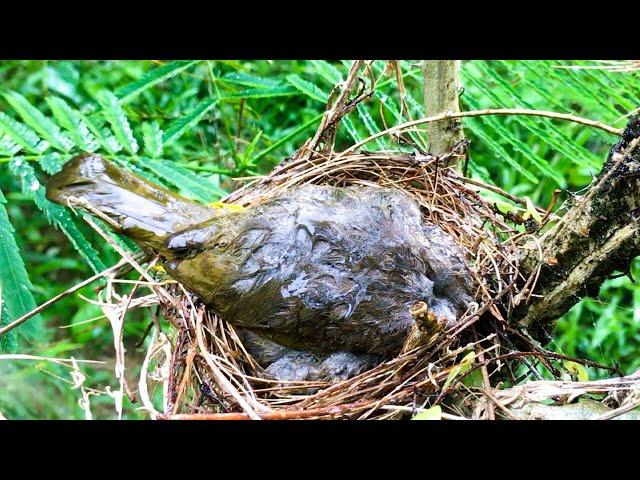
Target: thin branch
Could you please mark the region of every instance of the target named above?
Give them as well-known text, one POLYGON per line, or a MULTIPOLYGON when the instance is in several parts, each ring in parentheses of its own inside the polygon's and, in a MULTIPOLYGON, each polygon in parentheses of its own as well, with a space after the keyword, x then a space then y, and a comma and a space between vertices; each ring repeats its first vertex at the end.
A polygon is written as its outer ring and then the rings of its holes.
MULTIPOLYGON (((72 364, 74 360, 70 359, 57 358, 51 357, 46 357, 24 354, 0 354, 0 360, 25 360, 44 361, 48 361, 68 367, 73 368, 72 364)), ((75 362, 81 363, 94 364, 105 364, 108 362, 93 360, 77 360, 76 358, 75 362)))
POLYGON ((324 137, 328 135, 327 145, 331 151, 335 140, 335 130, 340 119, 363 98, 359 97, 356 102, 352 102, 350 106, 346 105, 348 98, 355 86, 358 78, 357 73, 364 64, 363 60, 356 60, 352 64, 339 96, 331 107, 328 107, 313 138, 308 141, 299 151, 297 155, 301 159, 308 160, 324 137))
POLYGON ((558 119, 564 120, 600 129, 615 135, 621 135, 624 129, 619 129, 600 122, 569 114, 547 111, 528 109, 486 109, 482 110, 467 111, 456 113, 448 112, 404 123, 379 132, 355 144, 339 154, 337 158, 341 157, 350 152, 354 151, 367 143, 380 137, 410 128, 418 125, 457 118, 485 116, 490 115, 516 115, 535 116, 558 119))
MULTIPOLYGON (((19 326, 23 323, 41 312, 66 296, 70 295, 95 281, 100 278, 110 274, 129 263, 126 259, 122 259, 115 265, 89 278, 78 284, 55 296, 39 306, 4 327, 0 328, 0 337, 19 326)), ((140 254, 135 256, 138 258, 142 255, 140 254)))

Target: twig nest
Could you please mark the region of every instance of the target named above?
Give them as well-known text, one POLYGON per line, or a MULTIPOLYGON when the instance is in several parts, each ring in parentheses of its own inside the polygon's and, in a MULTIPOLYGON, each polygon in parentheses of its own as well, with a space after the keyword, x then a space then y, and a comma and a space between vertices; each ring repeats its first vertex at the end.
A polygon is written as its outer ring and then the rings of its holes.
POLYGON ((328 156, 314 155, 303 162, 290 161, 267 177, 232 194, 226 201, 238 205, 263 204, 291 189, 309 184, 345 187, 359 185, 393 188, 411 197, 419 207, 424 224, 434 225, 452 239, 461 252, 473 284, 468 306, 453 323, 448 310, 431 307, 424 299, 408 305, 407 314, 416 321, 414 328, 407 332, 396 357, 383 359, 380 363, 346 361, 349 353, 314 362, 313 353, 296 353, 292 361, 271 364, 264 370, 241 332, 211 311, 191 295, 181 291, 180 309, 168 309, 182 326, 174 351, 169 392, 171 413, 208 413, 268 417, 281 411, 280 418, 309 418, 300 412, 314 412, 313 418, 393 418, 407 415, 406 410, 385 407, 414 405, 431 397, 447 379, 449 367, 466 348, 456 349, 459 339, 465 335, 471 339, 469 327, 496 303, 495 297, 502 291, 503 301, 511 297, 503 293, 514 286, 507 283, 516 273, 510 261, 515 245, 497 238, 496 229, 515 236, 517 231, 503 223, 490 204, 465 185, 464 179, 451 167, 443 168, 436 157, 380 152, 328 156), (304 377, 305 381, 275 379, 283 368, 308 368, 312 365, 325 375, 290 375, 304 377), (187 357, 195 349, 197 353, 188 366, 187 357), (200 318, 199 323, 188 319, 200 318))

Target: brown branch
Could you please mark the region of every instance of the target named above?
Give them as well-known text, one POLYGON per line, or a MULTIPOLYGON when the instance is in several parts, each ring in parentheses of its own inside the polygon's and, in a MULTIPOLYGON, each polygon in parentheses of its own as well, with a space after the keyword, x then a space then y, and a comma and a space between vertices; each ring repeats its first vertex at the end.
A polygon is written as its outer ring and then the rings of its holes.
POLYGON ((606 163, 586 195, 577 199, 575 204, 552 229, 522 249, 520 263, 530 279, 534 272, 538 280, 530 287, 532 295, 513 310, 513 317, 520 325, 532 329, 531 333, 537 338, 546 339, 554 321, 567 311, 583 296, 596 296, 603 281, 610 277, 615 271, 628 272, 633 259, 640 254, 640 151, 640 121, 637 116, 631 120, 624 132, 622 140, 612 148, 606 163))
POLYGON ((620 135, 622 130, 600 122, 569 114, 547 111, 527 109, 517 109, 491 109, 468 111, 458 113, 448 112, 407 122, 387 129, 370 136, 341 152, 340 156, 356 150, 367 143, 385 135, 392 134, 419 125, 448 120, 456 118, 474 117, 490 115, 514 115, 537 116, 568 121, 600 129, 615 135, 620 135))
POLYGON ((333 148, 335 137, 335 131, 341 118, 359 103, 363 98, 359 97, 347 106, 347 101, 355 86, 358 80, 358 72, 365 63, 361 60, 356 60, 352 64, 340 93, 338 97, 330 108, 328 107, 314 136, 302 146, 296 155, 295 160, 308 160, 320 143, 324 141, 329 149, 333 148))

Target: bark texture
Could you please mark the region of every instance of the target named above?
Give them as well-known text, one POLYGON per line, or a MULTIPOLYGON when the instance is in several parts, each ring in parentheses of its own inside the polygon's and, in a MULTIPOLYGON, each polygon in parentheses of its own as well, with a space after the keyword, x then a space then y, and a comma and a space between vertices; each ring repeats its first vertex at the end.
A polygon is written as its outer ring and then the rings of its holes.
POLYGON ((529 302, 521 302, 513 312, 513 317, 537 338, 546 338, 546 332, 551 330, 554 321, 568 310, 584 296, 597 296, 601 283, 615 272, 627 273, 634 258, 640 254, 640 148, 640 117, 636 116, 630 120, 619 142, 614 145, 603 168, 585 195, 573 198, 573 205, 558 223, 522 252, 521 264, 526 272, 531 273, 539 269, 539 275, 529 302))
MULTIPOLYGON (((460 112, 459 99, 460 76, 459 75, 461 62, 457 60, 427 60, 423 62, 424 85, 424 94, 425 112, 427 117, 446 112, 460 112)), ((463 133, 460 119, 450 119, 445 121, 431 123, 426 125, 430 141, 430 154, 441 155, 450 151, 463 137, 463 133)))

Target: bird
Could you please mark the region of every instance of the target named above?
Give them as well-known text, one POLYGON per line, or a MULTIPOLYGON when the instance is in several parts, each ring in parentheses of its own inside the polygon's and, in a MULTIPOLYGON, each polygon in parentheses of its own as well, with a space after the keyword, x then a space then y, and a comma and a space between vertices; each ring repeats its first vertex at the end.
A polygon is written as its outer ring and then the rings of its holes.
POLYGON ((441 328, 453 327, 473 300, 473 281, 462 250, 450 234, 424 219, 416 200, 400 189, 371 185, 340 186, 307 184, 289 188, 241 209, 221 209, 199 204, 95 154, 81 154, 71 160, 45 183, 47 199, 66 206, 79 206, 108 219, 115 230, 133 239, 144 251, 158 255, 166 272, 237 329, 250 354, 264 367, 266 375, 281 381, 318 380, 333 382, 350 378, 401 352, 412 329, 427 317, 441 328))

